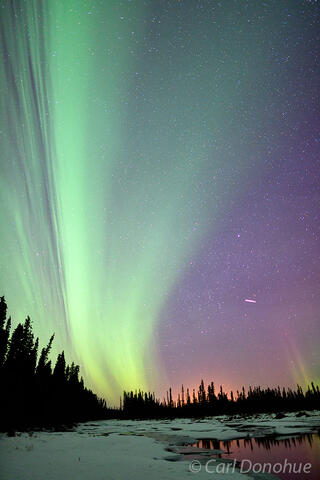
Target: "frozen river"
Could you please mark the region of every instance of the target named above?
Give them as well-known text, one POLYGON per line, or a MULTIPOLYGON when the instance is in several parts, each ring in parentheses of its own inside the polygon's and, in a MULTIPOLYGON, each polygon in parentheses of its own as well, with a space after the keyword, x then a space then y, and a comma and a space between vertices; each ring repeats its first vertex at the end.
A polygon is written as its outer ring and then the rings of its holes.
POLYGON ((176 480, 192 478, 210 478, 222 480, 269 479, 279 478, 284 480, 305 479, 314 480, 319 478, 320 443, 318 434, 320 427, 320 412, 309 412, 303 417, 288 413, 284 418, 276 419, 274 415, 257 415, 253 417, 222 417, 206 418, 199 420, 185 419, 150 421, 119 421, 115 420, 83 423, 78 425, 73 431, 17 433, 15 437, 9 437, 4 434, 0 435, 0 475, 2 480, 157 480, 176 480))

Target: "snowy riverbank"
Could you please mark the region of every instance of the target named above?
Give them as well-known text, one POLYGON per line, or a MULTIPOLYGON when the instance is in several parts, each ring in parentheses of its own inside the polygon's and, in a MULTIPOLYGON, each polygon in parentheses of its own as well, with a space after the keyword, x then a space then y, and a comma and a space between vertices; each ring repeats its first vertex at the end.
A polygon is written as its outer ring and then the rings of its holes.
MULTIPOLYGON (((1 479, 8 480, 140 480, 148 479, 157 480, 176 480, 193 478, 195 474, 190 471, 190 463, 194 455, 181 447, 189 445, 200 439, 215 439, 223 441, 247 437, 262 438, 270 434, 275 438, 289 438, 304 433, 313 433, 320 430, 320 412, 309 412, 307 416, 297 417, 293 414, 288 414, 283 418, 276 419, 274 415, 259 415, 247 418, 241 417, 230 418, 226 417, 208 418, 200 420, 182 419, 163 421, 108 421, 90 422, 78 425, 73 432, 44 432, 22 433, 12 437, 0 434, 0 463, 1 479)), ((195 478, 207 478, 245 480, 253 477, 248 474, 241 474, 236 470, 223 473, 215 473, 212 466, 209 476, 203 467, 195 478)), ((204 458, 209 459, 209 452, 202 451, 204 458)))

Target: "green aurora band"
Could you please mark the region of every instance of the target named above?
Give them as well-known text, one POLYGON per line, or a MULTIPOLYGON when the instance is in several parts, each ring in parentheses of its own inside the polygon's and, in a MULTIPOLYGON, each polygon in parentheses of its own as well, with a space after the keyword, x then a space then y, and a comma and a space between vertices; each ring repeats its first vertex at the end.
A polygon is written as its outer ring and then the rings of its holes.
MULTIPOLYGON (((249 188, 252 198, 248 230, 253 235, 253 253, 248 260, 254 273, 263 257, 263 271, 272 281, 261 286, 261 293, 273 293, 273 262, 289 261, 281 245, 289 230, 276 235, 259 215, 264 196, 269 200, 276 177, 282 179, 281 144, 285 151, 297 151, 288 128, 300 128, 300 112, 283 115, 296 100, 296 90, 308 92, 310 74, 299 69, 310 48, 304 40, 310 30, 296 4, 292 18, 283 4, 251 2, 249 10, 246 2, 211 2, 170 2, 58 0, 5 0, 0 3, 0 25, 2 49, 0 106, 1 176, 0 182, 1 262, 0 295, 5 294, 15 324, 30 315, 43 345, 55 331, 54 354, 64 349, 68 360, 77 362, 88 385, 115 404, 124 389, 163 389, 170 374, 165 367, 159 345, 160 331, 173 298, 191 271, 190 265, 203 254, 207 267, 202 271, 228 292, 234 277, 235 289, 229 294, 230 321, 219 321, 219 314, 209 324, 211 335, 221 331, 228 350, 229 327, 235 327, 245 375, 250 374, 250 361, 245 361, 247 349, 246 321, 237 322, 244 289, 251 291, 251 276, 240 272, 245 255, 229 241, 243 228, 233 216, 238 199, 240 208, 249 188), (231 255, 233 278, 215 271, 216 259, 231 255), (211 263, 209 247, 219 235, 227 249, 214 250, 211 263), (254 243, 262 232, 261 246, 254 243)), ((310 377, 301 347, 294 340, 300 336, 288 319, 288 330, 292 331, 292 346, 285 340, 282 348, 290 348, 282 379, 310 377), (296 367, 289 362, 297 358, 296 367)), ((233 367, 224 373, 226 382, 237 382, 233 367)), ((197 327, 200 316, 194 302, 191 318, 197 327)), ((274 335, 278 337, 277 307, 273 308, 274 335)), ((295 163, 285 162, 286 173, 293 175, 295 163)), ((301 95, 301 108, 313 103, 301 95)), ((206 308, 214 312, 218 297, 206 308)), ((203 363, 212 363, 211 349, 203 363)), ((299 253, 298 244, 293 244, 293 252, 299 253)), ((201 375, 199 359, 194 362, 201 375)), ((264 366, 262 350, 258 356, 264 366)), ((298 157, 292 159, 301 167, 298 157)))
MULTIPOLYGON (((194 139, 200 135, 200 124, 195 113, 182 105, 190 92, 181 92, 184 80, 176 88, 185 124, 180 136, 170 132, 170 117, 162 111, 156 116, 160 128, 156 126, 152 113, 141 108, 140 129, 149 129, 148 136, 138 132, 138 140, 134 142, 136 126, 126 124, 131 95, 135 85, 139 39, 143 34, 143 10, 132 12, 130 4, 120 7, 118 1, 108 1, 90 11, 91 2, 68 1, 64 2, 5 2, 6 8, 2 21, 5 55, 5 68, 1 74, 1 107, 11 121, 2 123, 5 163, 1 189, 1 224, 6 226, 2 254, 6 261, 1 286, 16 321, 21 320, 29 313, 36 322, 35 329, 43 342, 53 330, 56 334, 56 349, 64 348, 68 356, 74 355, 91 387, 115 402, 123 388, 154 388, 161 373, 154 348, 153 331, 167 297, 204 232, 206 206, 197 193, 205 183, 202 167, 208 151, 195 152, 194 139), (164 159, 157 143, 167 143, 168 157, 164 159), (130 16, 130 27, 122 20, 130 16), (192 161, 197 152, 197 162, 192 161)), ((161 85, 157 96, 159 105, 166 96, 161 85)), ((151 96, 158 87, 151 85, 145 94, 151 96)))

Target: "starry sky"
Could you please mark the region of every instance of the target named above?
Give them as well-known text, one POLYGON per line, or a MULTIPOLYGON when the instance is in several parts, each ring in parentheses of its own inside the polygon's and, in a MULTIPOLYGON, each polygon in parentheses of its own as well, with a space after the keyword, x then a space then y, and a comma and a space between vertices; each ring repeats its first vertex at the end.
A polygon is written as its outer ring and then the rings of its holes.
POLYGON ((291 386, 319 380, 320 230, 319 5, 317 1, 233 0, 91 0, 40 1, 4 0, 0 5, 1 54, 0 127, 1 151, 0 220, 1 224, 0 291, 5 295, 15 323, 30 315, 43 345, 55 331, 55 353, 64 349, 68 360, 79 363, 87 385, 114 403, 124 389, 151 389, 162 397, 170 384, 175 392, 183 384, 194 388, 202 378, 235 389, 242 385, 291 386))

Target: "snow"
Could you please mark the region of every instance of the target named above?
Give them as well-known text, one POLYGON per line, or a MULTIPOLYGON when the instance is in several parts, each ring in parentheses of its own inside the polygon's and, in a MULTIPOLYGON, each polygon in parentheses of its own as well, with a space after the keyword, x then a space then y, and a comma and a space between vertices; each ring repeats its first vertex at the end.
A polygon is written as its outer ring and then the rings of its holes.
MULTIPOLYGON (((176 480, 192 478, 208 478, 208 474, 205 470, 204 463, 214 452, 206 450, 200 451, 188 446, 199 439, 212 438, 220 440, 228 440, 250 436, 263 436, 267 434, 294 436, 299 433, 315 432, 320 426, 320 412, 309 412, 310 416, 296 418, 294 414, 288 414, 282 419, 276 419, 271 415, 260 415, 246 418, 240 417, 218 417, 199 420, 185 419, 158 421, 123 421, 113 420, 79 424, 73 432, 35 432, 18 434, 14 437, 9 437, 5 434, 0 435, 0 474, 2 480, 123 480, 127 479, 134 480, 176 480), (189 468, 191 460, 200 458, 200 473, 192 473, 189 468)), ((235 471, 234 473, 210 473, 210 478, 228 480, 245 480, 253 477, 235 471)))

